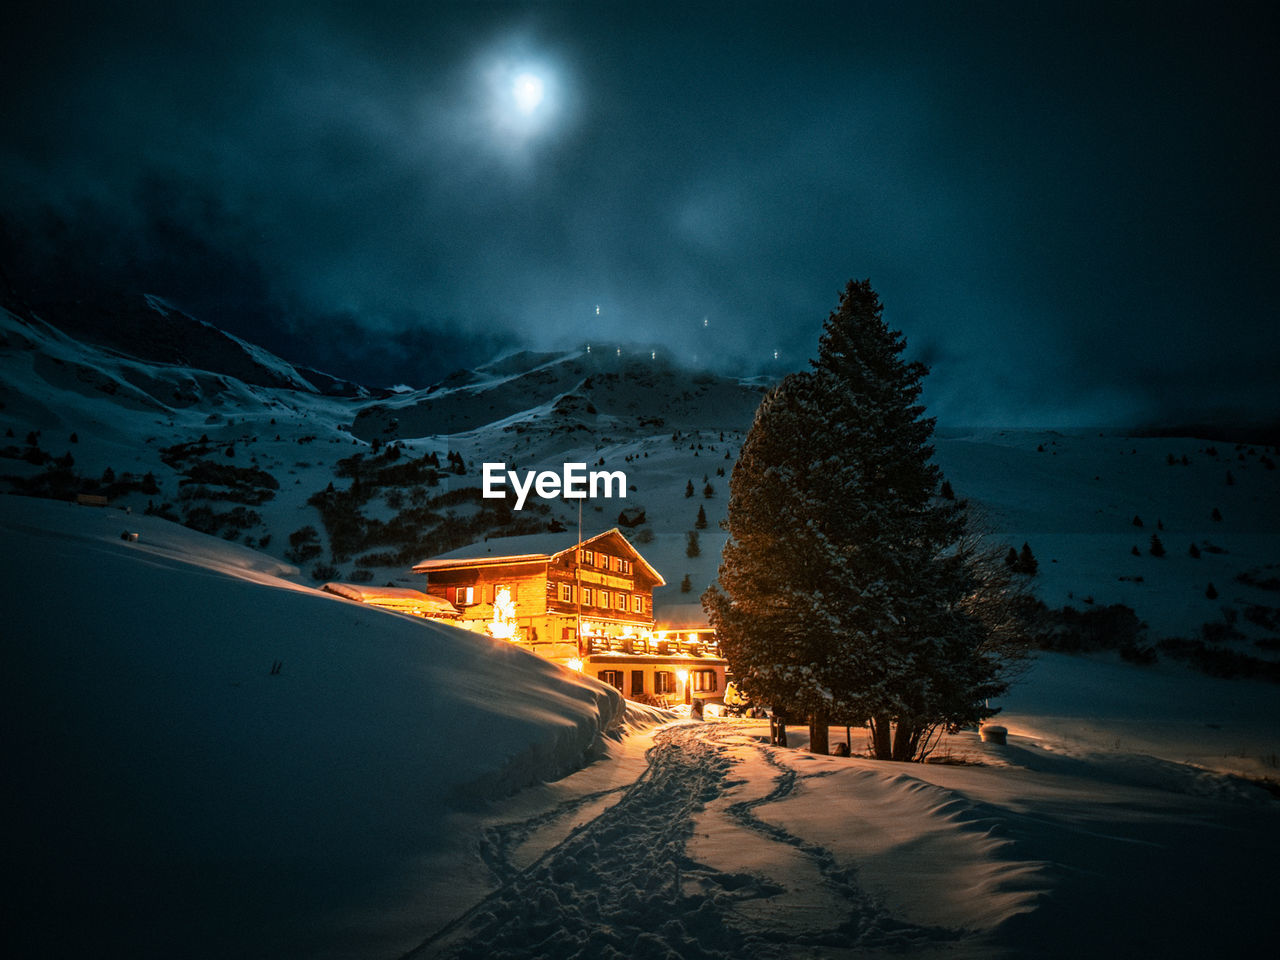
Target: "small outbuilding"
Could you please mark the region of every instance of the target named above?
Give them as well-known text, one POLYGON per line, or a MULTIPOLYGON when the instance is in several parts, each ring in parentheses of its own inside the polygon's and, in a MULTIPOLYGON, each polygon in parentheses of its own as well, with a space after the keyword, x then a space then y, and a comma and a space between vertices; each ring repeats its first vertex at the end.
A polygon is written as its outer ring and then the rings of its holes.
POLYGON ((381 587, 352 583, 328 582, 320 589, 346 599, 416 616, 450 620, 461 618, 461 612, 448 600, 409 588, 381 587))

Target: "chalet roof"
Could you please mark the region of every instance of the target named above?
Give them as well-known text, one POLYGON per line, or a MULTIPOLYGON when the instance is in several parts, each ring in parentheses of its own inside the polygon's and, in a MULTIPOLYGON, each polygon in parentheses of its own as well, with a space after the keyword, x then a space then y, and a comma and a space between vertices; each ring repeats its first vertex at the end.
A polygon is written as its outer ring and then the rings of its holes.
POLYGON ((410 588, 380 587, 359 584, 336 582, 330 582, 321 586, 322 590, 350 600, 401 609, 416 609, 421 612, 436 615, 458 616, 460 611, 445 599, 427 594, 410 588))
MULTIPOLYGON (((420 562, 412 568, 414 573, 428 573, 433 570, 506 563, 550 561, 575 549, 578 545, 575 535, 567 532, 534 534, 492 538, 467 545, 420 562)), ((582 545, 588 549, 597 541, 614 536, 627 547, 635 562, 641 565, 659 586, 667 582, 640 554, 620 530, 615 527, 583 539, 582 545)))

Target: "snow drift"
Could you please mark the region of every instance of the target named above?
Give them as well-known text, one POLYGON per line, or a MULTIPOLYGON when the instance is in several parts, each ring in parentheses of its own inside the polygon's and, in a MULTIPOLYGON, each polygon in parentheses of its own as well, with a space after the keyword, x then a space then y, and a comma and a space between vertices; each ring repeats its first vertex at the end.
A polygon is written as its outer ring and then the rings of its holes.
POLYGON ((17 497, 0 497, 0 529, 4 529, 5 700, 12 745, 6 771, 16 815, 9 818, 8 860, 24 888, 10 916, 27 954, 238 955, 309 955, 359 937, 360 911, 399 903, 423 885, 415 870, 446 842, 449 812, 578 767, 622 716, 623 702, 615 691, 506 643, 328 596, 285 580, 293 569, 256 552, 152 518, 17 497))

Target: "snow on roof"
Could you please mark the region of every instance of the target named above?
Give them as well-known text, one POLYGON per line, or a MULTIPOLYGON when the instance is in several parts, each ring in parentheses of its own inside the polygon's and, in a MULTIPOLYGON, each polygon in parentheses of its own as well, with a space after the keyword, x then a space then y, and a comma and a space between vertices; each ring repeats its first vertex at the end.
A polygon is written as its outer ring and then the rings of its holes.
POLYGON ((323 584, 322 590, 350 600, 382 606, 415 609, 420 612, 429 612, 436 615, 459 616, 460 613, 455 606, 444 599, 409 588, 383 587, 337 582, 323 584))
MULTIPOLYGON (((574 533, 566 531, 491 538, 467 545, 420 562, 412 568, 416 573, 489 563, 508 563, 518 561, 547 561, 577 548, 578 542, 574 533)), ((582 538, 582 544, 586 546, 613 534, 626 545, 635 558, 656 581, 659 586, 667 582, 656 569, 643 558, 618 527, 582 538)))
POLYGON ((547 533, 491 538, 445 552, 415 565, 414 570, 431 566, 457 565, 451 561, 498 559, 547 559, 576 545, 576 540, 571 533, 547 533))

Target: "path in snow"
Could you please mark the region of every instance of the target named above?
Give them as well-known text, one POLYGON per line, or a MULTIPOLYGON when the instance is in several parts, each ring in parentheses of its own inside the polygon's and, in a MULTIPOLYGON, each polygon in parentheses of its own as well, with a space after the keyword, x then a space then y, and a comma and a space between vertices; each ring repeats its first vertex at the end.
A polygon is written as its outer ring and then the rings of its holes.
MULTIPOLYGON (((613 958, 701 958, 810 956, 933 946, 950 949, 971 936, 963 931, 915 925, 894 918, 858 884, 854 870, 839 866, 832 851, 758 818, 755 811, 789 797, 805 777, 784 761, 785 755, 730 725, 687 723, 657 731, 645 771, 610 808, 582 826, 522 871, 512 861, 520 842, 562 809, 488 831, 481 852, 501 886, 466 914, 408 954, 406 958, 613 958), (806 876, 805 890, 790 889, 769 878, 769 863, 784 864, 787 877, 806 876), (761 793, 761 777, 740 777, 744 767, 764 761, 774 773, 761 793), (758 795, 738 799, 754 787, 758 795)), ((574 799, 575 807, 612 791, 574 799)))

